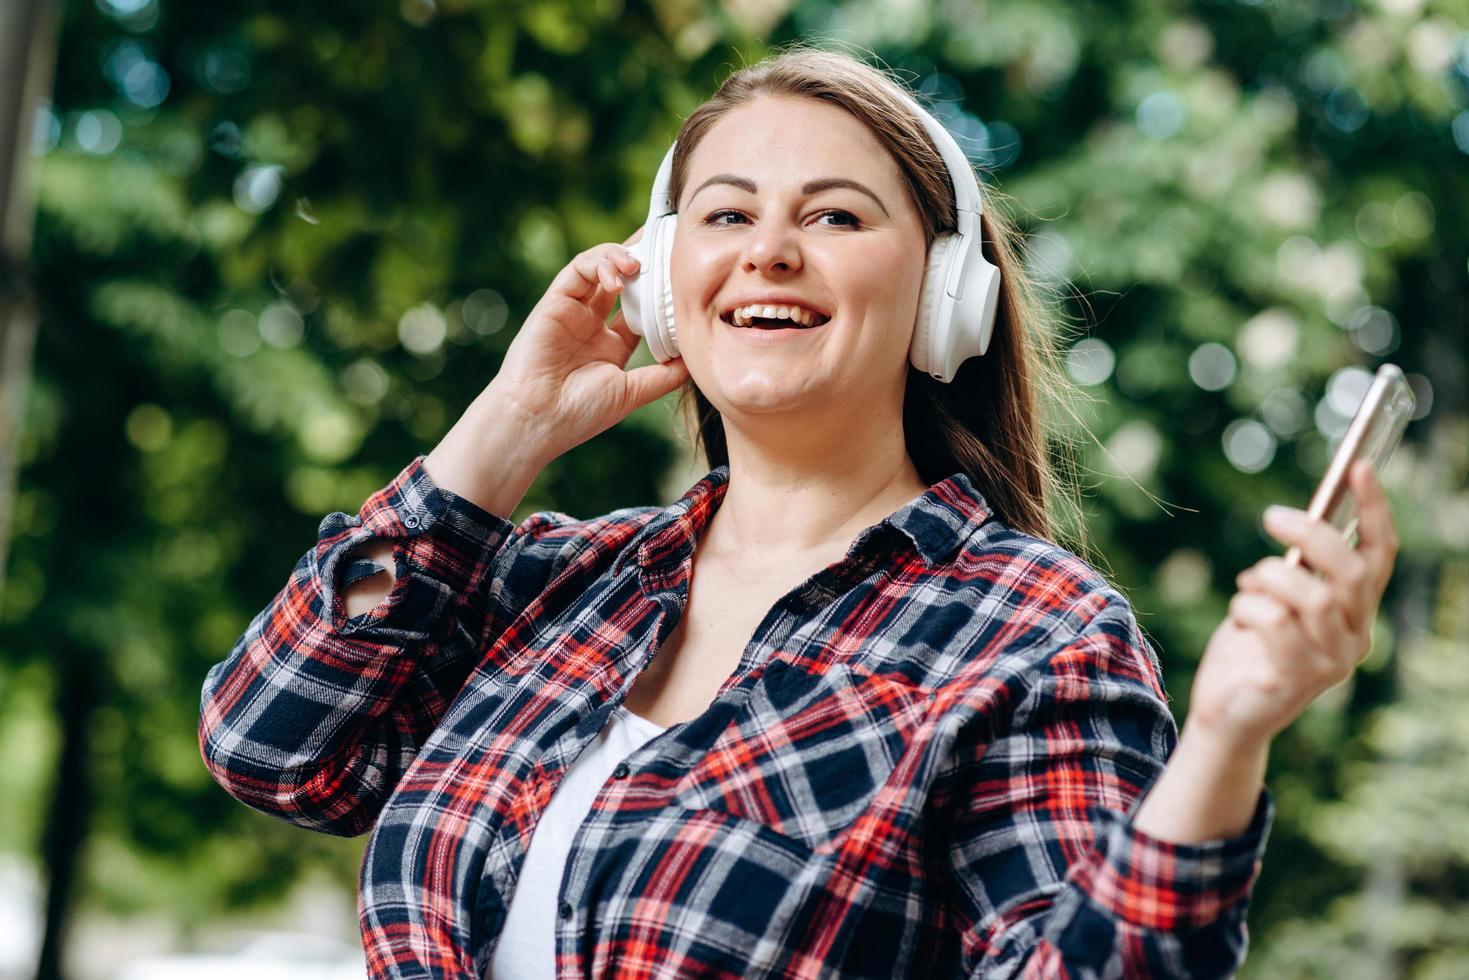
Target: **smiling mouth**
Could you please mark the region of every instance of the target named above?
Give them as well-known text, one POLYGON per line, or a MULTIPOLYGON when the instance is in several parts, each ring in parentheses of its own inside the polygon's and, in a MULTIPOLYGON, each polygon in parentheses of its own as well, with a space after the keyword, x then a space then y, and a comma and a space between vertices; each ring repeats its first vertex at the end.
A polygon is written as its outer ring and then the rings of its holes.
POLYGON ((734 324, 732 312, 719 315, 720 319, 727 324, 738 329, 750 329, 773 330, 790 329, 801 330, 816 329, 830 322, 830 318, 819 314, 817 322, 807 326, 787 318, 775 318, 753 317, 748 325, 734 324))

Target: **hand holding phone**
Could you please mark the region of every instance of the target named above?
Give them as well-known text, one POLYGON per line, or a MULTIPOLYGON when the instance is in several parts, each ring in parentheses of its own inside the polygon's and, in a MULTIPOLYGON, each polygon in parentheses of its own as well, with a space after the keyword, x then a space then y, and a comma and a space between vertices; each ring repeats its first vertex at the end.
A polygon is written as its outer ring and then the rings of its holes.
POLYGON ((1379 372, 1334 456, 1307 512, 1283 508, 1267 510, 1264 528, 1277 539, 1292 546, 1286 559, 1270 554, 1236 576, 1237 591, 1230 601, 1228 615, 1211 636, 1193 680, 1186 730, 1195 743, 1224 746, 1231 755, 1257 752, 1295 719, 1323 692, 1348 678, 1372 650, 1373 626, 1399 546, 1386 496, 1372 471, 1383 468, 1413 411, 1413 399, 1400 370, 1387 364, 1379 372), (1361 505, 1361 542, 1352 548, 1350 539, 1357 529, 1357 504, 1361 505), (1314 565, 1303 561, 1302 547, 1314 565))

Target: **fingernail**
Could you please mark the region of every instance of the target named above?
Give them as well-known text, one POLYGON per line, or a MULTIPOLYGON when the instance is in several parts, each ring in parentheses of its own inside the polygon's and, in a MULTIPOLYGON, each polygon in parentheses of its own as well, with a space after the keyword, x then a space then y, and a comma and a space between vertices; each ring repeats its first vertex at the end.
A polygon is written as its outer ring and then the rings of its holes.
POLYGON ((1305 514, 1298 510, 1278 505, 1269 505, 1264 512, 1264 519, 1266 523, 1282 529, 1288 530, 1300 527, 1304 523, 1305 514))

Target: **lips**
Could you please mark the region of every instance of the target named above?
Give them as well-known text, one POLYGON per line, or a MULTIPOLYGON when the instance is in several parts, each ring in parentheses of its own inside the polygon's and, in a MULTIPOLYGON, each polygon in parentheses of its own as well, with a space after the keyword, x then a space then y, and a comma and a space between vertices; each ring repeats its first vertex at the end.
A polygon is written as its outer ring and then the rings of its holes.
POLYGON ((819 328, 829 322, 831 318, 823 314, 816 314, 816 321, 808 326, 797 321, 781 318, 773 318, 755 317, 747 324, 734 322, 732 310, 720 315, 720 319, 727 324, 737 329, 752 329, 773 330, 788 329, 805 330, 819 328))
POLYGON ((743 297, 728 303, 719 315, 723 321, 737 328, 752 327, 762 329, 806 329, 823 325, 831 320, 831 314, 806 300, 791 296, 760 295, 743 297))
POLYGON ((727 317, 722 317, 727 324, 736 329, 772 331, 785 330, 805 330, 816 329, 824 324, 824 322, 807 326, 787 320, 765 320, 761 318, 757 318, 747 325, 736 325, 727 317))

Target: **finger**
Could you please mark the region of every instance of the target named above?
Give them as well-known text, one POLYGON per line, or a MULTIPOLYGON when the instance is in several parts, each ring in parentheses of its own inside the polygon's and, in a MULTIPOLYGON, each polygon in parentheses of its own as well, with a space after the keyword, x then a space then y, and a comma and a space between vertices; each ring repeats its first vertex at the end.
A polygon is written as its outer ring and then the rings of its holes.
POLYGON ((639 367, 627 373, 630 396, 635 406, 641 407, 675 390, 687 380, 689 376, 681 357, 669 361, 639 367))
POLYGON ((600 286, 595 257, 591 252, 577 254, 553 279, 549 289, 579 302, 588 302, 600 286))
POLYGON ((1357 499, 1359 544, 1358 552, 1367 560, 1372 571, 1372 585, 1377 593, 1381 592, 1390 576, 1399 548, 1399 540, 1386 494, 1375 474, 1369 461, 1359 459, 1350 470, 1351 487, 1357 499))
POLYGON ((1338 529, 1328 522, 1298 509, 1274 505, 1267 508, 1264 515, 1264 528, 1276 539, 1299 549, 1310 569, 1328 579, 1339 578, 1342 571, 1351 569, 1360 559, 1338 529))
POLYGON ((589 302, 598 288, 604 288, 598 263, 609 258, 620 246, 610 243, 605 243, 582 252, 575 256, 553 279, 550 287, 565 295, 580 302, 589 302))
POLYGON ((600 321, 605 320, 616 301, 617 292, 611 292, 599 285, 592 297, 587 301, 587 305, 593 315, 600 321))
MULTIPOLYGON (((626 321, 623 311, 620 308, 607 325, 610 330, 616 335, 625 346, 628 358, 637 348, 642 339, 638 334, 634 333, 626 321)), ((627 361, 624 357, 624 366, 627 361)))
POLYGON ((626 279, 636 274, 640 267, 640 263, 631 253, 624 250, 619 249, 610 253, 599 262, 619 290, 625 283, 626 279))
POLYGON ((1304 670, 1314 681, 1339 676, 1340 669, 1336 661, 1316 649, 1289 608, 1271 596, 1255 591, 1240 591, 1233 596, 1228 607, 1229 618, 1241 628, 1253 630, 1261 637, 1261 645, 1283 676, 1299 676, 1304 670))
POLYGON ((1267 558, 1239 575, 1236 580, 1242 590, 1262 593, 1271 597, 1288 609, 1301 624, 1303 631, 1319 651, 1349 659, 1357 645, 1353 641, 1353 628, 1343 608, 1342 597, 1327 583, 1300 568, 1289 566, 1281 558, 1267 558))
POLYGON ((641 264, 635 255, 628 251, 624 250, 613 253, 613 259, 619 272, 626 277, 637 275, 641 270, 641 264))
POLYGON ((1279 657, 1284 651, 1309 649, 1309 644, 1289 608, 1270 596, 1259 592, 1241 590, 1231 598, 1228 608, 1228 617, 1241 627, 1258 630, 1269 641, 1266 645, 1274 656, 1279 657))
MULTIPOLYGON (((623 277, 615 268, 613 262, 610 258, 603 258, 598 260, 598 271, 600 288, 610 296, 614 296, 623 288, 623 277)), ((604 319, 611 306, 603 313, 604 319)))

